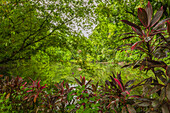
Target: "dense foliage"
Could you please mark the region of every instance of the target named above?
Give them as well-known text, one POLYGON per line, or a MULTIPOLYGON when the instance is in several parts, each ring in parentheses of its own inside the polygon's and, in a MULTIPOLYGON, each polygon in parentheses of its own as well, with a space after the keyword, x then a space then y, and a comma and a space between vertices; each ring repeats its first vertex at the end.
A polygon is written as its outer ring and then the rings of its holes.
POLYGON ((0 50, 0 112, 48 112, 53 113, 57 112, 66 113, 91 113, 96 112, 103 113, 128 113, 161 113, 166 113, 170 112, 170 78, 170 59, 170 28, 169 7, 170 3, 162 0, 152 0, 148 1, 138 0, 121 1, 115 0, 110 1, 106 0, 87 1, 81 0, 74 0, 70 1, 66 0, 48 0, 44 1, 34 0, 30 1, 24 0, 3 0, 0 6, 1 13, 0 14, 0 50), (90 28, 92 32, 88 37, 83 36, 82 32, 90 28), (147 5, 145 9, 140 7, 147 5), (93 23, 95 27, 92 31, 93 23), (16 77, 10 75, 20 75, 16 77), (125 68, 120 68, 120 65, 125 68))

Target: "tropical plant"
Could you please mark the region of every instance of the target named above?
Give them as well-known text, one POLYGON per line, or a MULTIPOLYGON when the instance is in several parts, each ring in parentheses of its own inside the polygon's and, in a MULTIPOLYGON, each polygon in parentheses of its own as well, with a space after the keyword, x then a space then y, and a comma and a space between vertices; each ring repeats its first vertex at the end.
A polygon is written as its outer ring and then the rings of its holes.
POLYGON ((166 35, 165 29, 166 30, 167 28, 167 31, 170 35, 170 31, 169 29, 170 23, 168 22, 170 18, 165 19, 158 22, 160 19, 163 13, 163 7, 157 11, 157 13, 152 17, 152 13, 153 13, 151 5, 149 1, 145 9, 141 8, 138 8, 138 17, 142 24, 145 29, 143 30, 137 25, 126 20, 122 20, 122 22, 126 23, 132 27, 132 30, 136 33, 124 33, 126 34, 130 34, 130 36, 123 38, 123 40, 135 37, 139 37, 141 39, 132 45, 131 50, 138 50, 144 54, 145 56, 140 60, 132 64, 125 65, 124 67, 128 66, 133 65, 133 69, 134 68, 140 67, 141 72, 143 69, 149 71, 151 69, 155 76, 153 79, 152 77, 140 82, 138 85, 141 85, 143 88, 143 94, 140 96, 135 99, 137 99, 137 103, 133 104, 145 108, 143 112, 160 112, 167 113, 170 111, 169 108, 169 96, 166 94, 169 94, 169 84, 170 86, 169 77, 170 66, 168 65, 163 61, 161 61, 162 58, 167 57, 168 57, 167 54, 170 50, 170 37, 166 35), (160 69, 161 68, 165 69, 166 73, 166 74, 160 69), (167 27, 165 24, 167 21, 167 27), (133 35, 136 34, 138 35, 133 35))

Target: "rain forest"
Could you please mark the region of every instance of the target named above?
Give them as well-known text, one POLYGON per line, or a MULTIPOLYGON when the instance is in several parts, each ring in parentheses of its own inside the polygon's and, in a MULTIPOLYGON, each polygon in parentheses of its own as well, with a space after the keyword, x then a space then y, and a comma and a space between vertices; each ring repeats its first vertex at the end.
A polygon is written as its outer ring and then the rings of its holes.
POLYGON ((3 113, 170 113, 170 0, 0 0, 0 112, 3 113))

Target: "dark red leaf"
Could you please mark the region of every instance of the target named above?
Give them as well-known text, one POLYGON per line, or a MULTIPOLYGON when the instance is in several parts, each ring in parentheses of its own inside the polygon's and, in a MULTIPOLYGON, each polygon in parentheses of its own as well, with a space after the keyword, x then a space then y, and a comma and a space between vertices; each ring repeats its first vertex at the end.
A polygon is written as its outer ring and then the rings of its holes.
POLYGON ((65 84, 67 89, 69 89, 69 84, 67 83, 65 84))
POLYGON ((123 38, 120 40, 129 39, 133 37, 136 37, 134 36, 130 36, 123 38))
POLYGON ((141 65, 140 70, 141 72, 143 70, 145 66, 143 65, 141 65))
POLYGON ((138 46, 139 47, 134 48, 140 50, 143 52, 146 52, 144 49, 138 46))
POLYGON ((158 24, 157 23, 153 29, 155 29, 156 30, 159 26, 163 24, 169 20, 170 20, 170 18, 166 18, 168 19, 161 20, 158 24))
POLYGON ((92 86, 93 91, 96 91, 96 87, 93 83, 92 86))
POLYGON ((142 24, 146 27, 148 26, 148 17, 146 12, 145 9, 141 8, 138 8, 138 17, 142 24))
POLYGON ((38 81, 37 86, 38 84, 38 88, 40 88, 40 81, 42 80, 38 81))
POLYGON ((85 85, 85 77, 83 77, 82 80, 82 85, 85 85))
POLYGON ((141 96, 139 95, 132 95, 130 96, 128 97, 131 98, 133 97, 136 98, 141 98, 141 96))
POLYGON ((150 36, 153 36, 157 34, 163 33, 165 32, 159 31, 153 33, 151 33, 150 36))
POLYGON ((131 26, 132 28, 138 35, 143 36, 143 34, 141 28, 135 24, 132 23, 126 20, 120 20, 123 22, 131 26))
POLYGON ((90 79, 85 86, 86 88, 87 86, 91 81, 92 83, 92 80, 90 79))
POLYGON ((170 22, 167 22, 167 31, 169 34, 170 36, 170 22))
POLYGON ((45 86, 47 85, 46 83, 43 87, 42 85, 40 89, 41 89, 41 90, 47 87, 45 86))
POLYGON ((150 27, 154 26, 159 20, 161 17, 163 13, 163 7, 162 5, 161 9, 159 9, 153 18, 150 24, 150 27))
POLYGON ((126 82, 125 87, 129 87, 130 85, 134 83, 134 80, 128 80, 130 81, 126 82))
POLYGON ((82 85, 80 81, 76 78, 75 77, 76 82, 81 85, 82 85))
POLYGON ((149 27, 151 21, 153 10, 152 12, 152 7, 149 1, 148 2, 148 3, 145 9, 147 14, 148 19, 148 23, 147 27, 149 27))
POLYGON ((170 65, 166 67, 166 74, 170 79, 170 65))

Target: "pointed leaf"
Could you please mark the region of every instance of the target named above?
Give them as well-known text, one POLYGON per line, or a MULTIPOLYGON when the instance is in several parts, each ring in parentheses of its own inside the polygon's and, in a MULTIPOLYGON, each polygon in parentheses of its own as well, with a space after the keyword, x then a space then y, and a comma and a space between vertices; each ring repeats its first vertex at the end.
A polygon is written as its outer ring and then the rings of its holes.
POLYGON ((170 83, 168 83, 166 89, 166 96, 170 102, 170 83))
POLYGON ((120 74, 121 76, 121 73, 118 74, 117 72, 117 77, 119 81, 120 82, 122 87, 123 87, 123 92, 125 89, 125 88, 122 82, 121 78, 120 74))
POLYGON ((134 48, 143 52, 147 52, 141 47, 137 46, 138 47, 134 48))
POLYGON ((163 13, 163 7, 162 5, 161 10, 160 8, 154 16, 150 24, 150 27, 154 26, 159 20, 161 17, 163 13))
POLYGON ((162 109, 162 113, 170 113, 169 108, 168 110, 168 106, 169 105, 165 104, 160 108, 162 109))
POLYGON ((153 29, 156 30, 159 26, 163 24, 169 20, 170 20, 170 18, 166 18, 168 19, 161 20, 158 24, 157 23, 153 29))
POLYGON ((82 85, 85 85, 85 77, 83 75, 82 81, 82 85))
POLYGON ((129 39, 133 37, 136 37, 134 36, 130 36, 123 38, 120 40, 129 39))
POLYGON ((138 41, 132 45, 131 50, 134 50, 137 45, 143 42, 144 41, 138 41))
POLYGON ((146 107, 152 104, 150 103, 152 102, 140 102, 142 103, 138 103, 137 105, 142 107, 146 107))
POLYGON ((41 89, 41 90, 47 87, 45 86, 47 85, 46 83, 43 87, 42 85, 40 89, 41 89))
POLYGON ((136 111, 131 105, 127 104, 127 106, 129 113, 136 113, 136 111))
POLYGON ((130 81, 126 82, 125 87, 127 87, 134 83, 135 80, 128 80, 130 81))
POLYGON ((115 78, 114 79, 118 85, 121 89, 123 92, 124 90, 119 80, 115 78))
POLYGON ((170 79, 170 65, 166 67, 166 74, 170 79))
POLYGON ((92 85, 92 88, 94 92, 96 91, 96 87, 93 83, 92 85))
POLYGON ((91 81, 92 83, 92 80, 90 79, 85 86, 86 88, 91 81))
POLYGON ((42 80, 38 81, 37 85, 39 89, 40 87, 40 81, 42 80))
POLYGON ((151 21, 152 15, 153 12, 152 7, 149 1, 148 2, 148 3, 145 9, 148 17, 148 25, 147 26, 149 27, 151 21))
POLYGON ((80 81, 76 78, 75 77, 76 82, 80 85, 82 85, 80 81))
POLYGON ((38 95, 38 94, 34 96, 34 104, 36 102, 38 95))
POLYGON ((123 22, 131 26, 132 28, 138 35, 143 36, 143 34, 141 28, 135 24, 132 23, 126 20, 120 20, 123 22))
POLYGON ((170 21, 168 22, 167 23, 167 30, 170 36, 170 21))
POLYGON ((68 81, 65 85, 68 90, 69 88, 69 86, 68 81))
POLYGON ((141 8, 138 8, 138 17, 141 22, 144 26, 145 27, 149 26, 148 25, 148 17, 146 12, 145 9, 141 8))
POLYGON ((154 100, 153 102, 152 100, 152 106, 155 108, 159 106, 160 102, 158 100, 154 100))
POLYGON ((166 88, 164 87, 161 91, 159 100, 162 101, 164 100, 166 92, 166 88))

